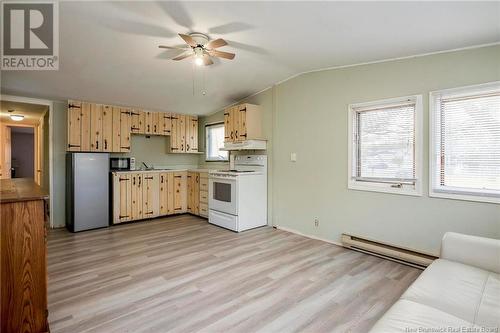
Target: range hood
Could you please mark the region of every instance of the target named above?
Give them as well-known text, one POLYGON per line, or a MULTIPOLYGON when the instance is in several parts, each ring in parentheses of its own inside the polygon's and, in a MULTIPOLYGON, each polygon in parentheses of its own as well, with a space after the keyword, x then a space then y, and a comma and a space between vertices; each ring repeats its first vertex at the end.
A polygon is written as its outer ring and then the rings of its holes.
POLYGON ((266 150, 266 144, 267 144, 266 140, 245 140, 247 141, 237 142, 226 142, 224 143, 224 147, 219 150, 222 150, 226 151, 237 150, 266 150))

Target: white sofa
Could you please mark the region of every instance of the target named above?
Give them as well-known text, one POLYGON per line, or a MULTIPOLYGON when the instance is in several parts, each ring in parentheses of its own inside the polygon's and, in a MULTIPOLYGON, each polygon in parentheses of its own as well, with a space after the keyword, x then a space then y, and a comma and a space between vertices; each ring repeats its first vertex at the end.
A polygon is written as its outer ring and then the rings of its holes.
POLYGON ((371 329, 371 333, 410 332, 500 332, 500 240, 464 235, 450 232, 445 234, 442 240, 440 259, 435 260, 417 279, 400 298, 371 329))

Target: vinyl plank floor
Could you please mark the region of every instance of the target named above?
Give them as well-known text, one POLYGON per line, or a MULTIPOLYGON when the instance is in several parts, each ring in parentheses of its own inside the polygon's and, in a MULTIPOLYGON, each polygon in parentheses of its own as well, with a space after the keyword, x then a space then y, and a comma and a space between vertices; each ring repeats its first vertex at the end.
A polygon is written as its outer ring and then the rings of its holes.
POLYGON ((49 319, 51 332, 298 332, 366 332, 420 274, 420 270, 316 240, 267 227, 236 233, 209 224, 204 220, 187 214, 73 234, 63 229, 50 230, 48 240, 48 285, 49 319))

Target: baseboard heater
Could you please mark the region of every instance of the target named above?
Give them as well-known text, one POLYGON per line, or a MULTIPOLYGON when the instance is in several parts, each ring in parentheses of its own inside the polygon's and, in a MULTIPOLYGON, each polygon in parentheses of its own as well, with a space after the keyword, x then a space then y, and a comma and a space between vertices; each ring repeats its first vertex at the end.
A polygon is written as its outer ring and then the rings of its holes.
POLYGON ((431 255, 387 244, 381 242, 346 234, 342 234, 342 244, 344 247, 390 260, 418 268, 423 269, 432 263, 438 257, 431 255))

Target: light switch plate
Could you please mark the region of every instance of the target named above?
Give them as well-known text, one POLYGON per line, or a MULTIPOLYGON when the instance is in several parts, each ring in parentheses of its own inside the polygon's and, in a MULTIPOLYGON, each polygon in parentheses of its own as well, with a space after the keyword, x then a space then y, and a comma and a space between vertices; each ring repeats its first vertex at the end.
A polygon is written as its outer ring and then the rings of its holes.
POLYGON ((297 160, 297 154, 295 153, 291 153, 290 156, 290 161, 292 162, 296 162, 297 160))

